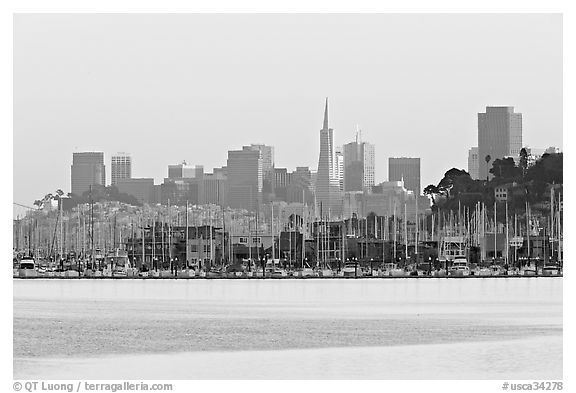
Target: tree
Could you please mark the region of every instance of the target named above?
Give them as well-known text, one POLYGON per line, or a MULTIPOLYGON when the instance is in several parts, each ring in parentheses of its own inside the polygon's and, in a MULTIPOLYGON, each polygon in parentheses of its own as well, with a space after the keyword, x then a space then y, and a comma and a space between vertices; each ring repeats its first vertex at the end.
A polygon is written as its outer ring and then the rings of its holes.
POLYGON ((526 171, 526 180, 530 181, 543 182, 550 184, 559 184, 563 183, 563 153, 556 153, 554 154, 545 154, 532 166, 526 171))
POLYGON ((528 166, 528 154, 526 149, 524 148, 522 148, 519 154, 520 158, 519 162, 519 166, 522 171, 522 176, 524 177, 526 173, 528 166))
MULTIPOLYGON (((491 159, 491 157, 489 154, 485 156, 485 159, 487 166, 488 169, 488 165, 491 159)), ((486 180, 488 183, 488 172, 487 174, 486 180)))
POLYGON ((439 194, 440 193, 438 187, 432 184, 429 184, 423 191, 424 195, 430 196, 432 199, 432 200, 433 205, 437 205, 436 204, 435 196, 439 194))
POLYGON ((495 159, 493 162, 492 167, 489 171, 495 178, 499 178, 503 180, 514 181, 520 174, 520 169, 516 165, 513 158, 507 157, 508 158, 495 159))
POLYGON ((438 193, 444 195, 448 197, 453 197, 457 195, 461 192, 468 192, 468 186, 474 181, 466 171, 455 168, 453 168, 446 172, 443 178, 439 183, 437 187, 438 193))

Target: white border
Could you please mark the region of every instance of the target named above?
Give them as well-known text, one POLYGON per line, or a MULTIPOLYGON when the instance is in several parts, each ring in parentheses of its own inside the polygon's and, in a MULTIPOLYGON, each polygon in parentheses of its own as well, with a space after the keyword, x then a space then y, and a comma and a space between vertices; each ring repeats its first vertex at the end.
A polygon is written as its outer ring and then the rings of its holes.
MULTIPOLYGON (((564 130, 563 149, 570 160, 572 136, 576 130, 572 114, 574 110, 574 72, 576 65, 574 58, 574 44, 576 18, 569 1, 517 1, 487 0, 472 2, 440 0, 432 1, 402 1, 382 3, 375 0, 351 1, 327 1, 296 0, 271 3, 264 0, 251 0, 237 1, 229 0, 193 2, 183 0, 161 1, 121 1, 117 0, 81 1, 64 0, 50 1, 15 1, 11 0, 0 4, 2 12, 0 21, 2 58, 0 63, 2 79, 0 115, 1 133, 4 142, 1 156, 3 172, 12 186, 12 162, 13 98, 12 94, 13 38, 13 13, 55 13, 64 12, 99 13, 234 12, 381 12, 392 13, 397 12, 442 13, 475 12, 494 13, 513 12, 564 13, 564 130)), ((175 391, 192 391, 205 388, 227 391, 280 391, 341 389, 347 391, 405 391, 480 392, 501 391, 502 381, 284 381, 280 383, 273 381, 248 382, 244 381, 173 381, 176 387, 175 391)), ((0 276, 1 281, 3 322, 2 326, 3 352, 2 373, 3 391, 12 391, 12 280, 8 272, 8 265, 12 234, 10 208, 12 195, 5 192, 2 196, 2 253, 5 265, 0 276)), ((564 348, 574 348, 574 289, 571 263, 573 254, 571 248, 573 213, 572 205, 573 181, 569 176, 565 184, 566 204, 566 250, 564 310, 564 348)), ((564 351, 564 390, 569 391, 573 381, 574 357, 569 349, 564 351)))

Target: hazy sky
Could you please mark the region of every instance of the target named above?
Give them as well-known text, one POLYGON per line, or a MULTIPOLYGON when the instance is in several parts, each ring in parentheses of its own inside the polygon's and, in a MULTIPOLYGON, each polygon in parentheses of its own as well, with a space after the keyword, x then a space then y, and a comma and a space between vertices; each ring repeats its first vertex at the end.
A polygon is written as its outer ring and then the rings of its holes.
POLYGON ((442 14, 304 15, 101 14, 19 15, 14 18, 14 201, 27 204, 58 188, 70 192, 70 169, 73 151, 105 151, 107 183, 110 179, 110 156, 117 151, 130 152, 133 158, 133 177, 154 177, 159 184, 167 174, 167 166, 185 160, 191 165, 203 164, 206 172, 226 164, 227 151, 253 142, 274 145, 276 167, 317 166, 325 96, 329 97, 330 125, 334 133, 337 146, 354 140, 356 123, 360 125, 365 140, 376 144, 376 182, 387 180, 389 156, 409 156, 422 158, 422 187, 439 181, 445 171, 452 167, 467 169, 468 148, 477 145, 477 114, 488 105, 510 105, 523 114, 524 145, 535 147, 562 146, 562 19, 560 15, 477 15, 442 14))

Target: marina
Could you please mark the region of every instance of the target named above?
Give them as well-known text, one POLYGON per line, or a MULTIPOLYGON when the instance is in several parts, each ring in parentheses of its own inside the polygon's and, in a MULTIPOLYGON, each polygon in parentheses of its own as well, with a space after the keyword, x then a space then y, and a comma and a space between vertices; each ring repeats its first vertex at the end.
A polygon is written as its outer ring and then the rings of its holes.
POLYGON ((547 215, 535 215, 527 203, 524 215, 525 225, 519 224, 517 215, 510 216, 506 203, 504 223, 497 219, 497 204, 491 209, 480 201, 472 206, 459 206, 457 211, 419 211, 417 201, 409 218, 406 200, 403 214, 355 216, 338 220, 317 216, 317 211, 304 205, 297 206, 271 205, 269 215, 225 209, 221 206, 160 206, 139 208, 118 203, 102 203, 77 206, 65 215, 62 208, 48 213, 32 211, 24 219, 15 221, 15 247, 13 251, 13 278, 290 278, 487 277, 563 276, 563 224, 560 202, 551 203, 547 215), (96 219, 94 211, 96 205, 99 212, 96 219))

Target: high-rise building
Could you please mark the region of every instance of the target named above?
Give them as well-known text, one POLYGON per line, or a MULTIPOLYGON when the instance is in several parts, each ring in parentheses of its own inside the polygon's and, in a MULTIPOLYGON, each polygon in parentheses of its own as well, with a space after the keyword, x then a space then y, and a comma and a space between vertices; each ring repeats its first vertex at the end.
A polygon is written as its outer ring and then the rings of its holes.
POLYGON ((514 113, 514 107, 508 106, 501 107, 486 107, 486 113, 478 113, 478 146, 479 168, 479 178, 486 179, 488 176, 494 160, 509 157, 518 158, 522 145, 522 113, 514 113))
POLYGON ((315 185, 316 201, 318 212, 324 216, 331 215, 340 215, 342 208, 342 194, 340 190, 340 181, 338 177, 338 169, 333 140, 333 129, 329 128, 328 123, 328 99, 326 99, 323 127, 320 131, 320 148, 318 166, 315 185))
POLYGON ((288 187, 291 183, 291 173, 288 172, 286 168, 274 168, 273 186, 274 192, 274 199, 278 201, 287 201, 287 197, 288 187))
POLYGON ((262 167, 263 177, 265 178, 272 173, 275 166, 274 155, 274 147, 262 144, 251 144, 250 147, 251 149, 260 151, 262 158, 262 167))
POLYGON ((120 179, 130 179, 132 176, 132 163, 131 156, 127 153, 121 152, 111 157, 111 184, 116 185, 120 179))
POLYGON ((228 151, 227 168, 228 190, 228 203, 230 207, 255 211, 262 200, 263 172, 262 155, 261 151, 245 145, 242 150, 228 151))
POLYGON ((339 183, 339 189, 340 191, 344 191, 344 155, 341 147, 336 150, 335 156, 336 160, 336 171, 337 171, 336 175, 338 179, 339 183))
POLYGON ((221 206, 225 206, 227 204, 228 186, 226 176, 216 168, 214 168, 213 173, 204 174, 203 178, 200 184, 200 204, 213 204, 221 206))
POLYGON ((409 158, 405 157, 395 158, 391 157, 389 160, 389 181, 399 181, 403 180, 404 186, 407 190, 413 191, 416 195, 420 195, 420 158, 409 158))
POLYGON ((312 181, 311 177, 311 173, 308 167, 296 167, 296 170, 291 173, 290 184, 287 191, 287 203, 304 203, 313 206, 314 200, 312 181))
POLYGON ((128 194, 135 197, 139 202, 143 204, 152 202, 153 198, 154 179, 150 178, 126 178, 124 179, 118 179, 116 184, 115 184, 119 192, 128 194))
POLYGON ((472 179, 477 180, 479 179, 479 162, 478 147, 473 147, 469 149, 468 156, 468 172, 470 175, 472 179))
POLYGON ((81 196, 84 192, 89 191, 91 185, 96 185, 105 186, 105 177, 104 152, 79 152, 77 153, 73 153, 73 162, 71 168, 71 192, 76 195, 81 196))
POLYGON ((344 191, 361 191, 368 189, 374 185, 375 167, 375 152, 374 145, 360 140, 357 133, 356 141, 344 145, 344 191))
POLYGON ((270 201, 270 199, 275 192, 274 187, 274 169, 275 165, 274 158, 274 147, 262 144, 251 144, 249 147, 254 150, 260 151, 262 159, 262 190, 263 202, 266 203, 270 201))
POLYGON ((174 165, 168 165, 168 178, 171 179, 196 178, 203 170, 203 166, 197 165, 196 167, 187 164, 184 160, 182 163, 174 165))
POLYGON ((187 203, 195 204, 200 203, 202 191, 202 184, 204 176, 204 169, 202 165, 191 166, 184 161, 182 163, 168 166, 168 175, 161 186, 161 200, 164 204, 169 203, 175 205, 179 205, 183 206, 187 203))

